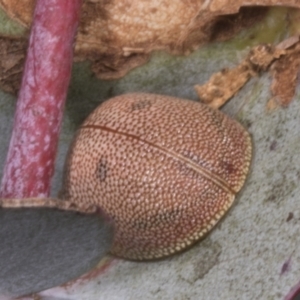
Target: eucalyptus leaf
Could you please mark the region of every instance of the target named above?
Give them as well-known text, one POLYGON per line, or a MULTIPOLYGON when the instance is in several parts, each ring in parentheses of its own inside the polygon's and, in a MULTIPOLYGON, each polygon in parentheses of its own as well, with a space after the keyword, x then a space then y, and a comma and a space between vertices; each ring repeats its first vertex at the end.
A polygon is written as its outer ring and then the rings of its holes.
POLYGON ((0 296, 4 296, 15 297, 33 293, 59 285, 76 278, 93 268, 99 263, 101 259, 109 250, 112 239, 112 230, 99 215, 86 215, 70 212, 60 211, 53 209, 42 209, 38 208, 30 209, 0 209, 0 296))

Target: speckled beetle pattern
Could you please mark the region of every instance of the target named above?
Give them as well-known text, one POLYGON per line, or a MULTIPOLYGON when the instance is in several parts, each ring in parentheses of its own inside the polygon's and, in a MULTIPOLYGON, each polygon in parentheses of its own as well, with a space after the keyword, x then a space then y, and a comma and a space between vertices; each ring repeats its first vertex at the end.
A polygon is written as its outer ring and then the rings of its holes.
POLYGON ((233 203, 236 194, 244 184, 251 160, 251 140, 249 135, 240 124, 218 111, 196 102, 160 95, 136 93, 123 95, 110 99, 98 107, 87 119, 79 129, 67 162, 64 198, 73 203, 100 207, 115 223, 115 232, 112 253, 122 257, 137 260, 160 258, 182 250, 198 240, 211 230, 233 203))

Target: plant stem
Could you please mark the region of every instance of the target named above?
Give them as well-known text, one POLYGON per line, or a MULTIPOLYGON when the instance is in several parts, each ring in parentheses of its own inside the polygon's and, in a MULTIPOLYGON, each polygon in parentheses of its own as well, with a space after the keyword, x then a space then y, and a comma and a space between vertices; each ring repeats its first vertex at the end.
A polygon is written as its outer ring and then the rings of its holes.
POLYGON ((81 0, 37 0, 34 15, 26 61, 14 119, 13 131, 6 160, 1 186, 1 197, 6 198, 41 197, 48 197, 50 190, 50 184, 54 171, 54 166, 65 101, 70 78, 73 59, 73 43, 79 19, 81 0))

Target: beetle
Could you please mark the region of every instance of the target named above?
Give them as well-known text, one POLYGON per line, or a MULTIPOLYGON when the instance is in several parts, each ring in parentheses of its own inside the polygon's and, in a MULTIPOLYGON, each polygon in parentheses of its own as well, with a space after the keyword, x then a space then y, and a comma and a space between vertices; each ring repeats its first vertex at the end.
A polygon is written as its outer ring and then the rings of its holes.
POLYGON ((200 103, 168 96, 143 93, 133 93, 115 97, 105 102, 93 111, 76 133, 67 160, 61 200, 53 199, 35 199, 7 201, 2 198, 0 205, 8 207, 17 206, 37 206, 41 205, 89 213, 94 213, 99 209, 114 222, 114 239, 111 252, 118 256, 135 260, 144 260, 161 258, 183 250, 198 241, 212 229, 233 204, 236 195, 244 184, 250 165, 252 148, 250 134, 236 121, 231 119, 223 113, 200 103))

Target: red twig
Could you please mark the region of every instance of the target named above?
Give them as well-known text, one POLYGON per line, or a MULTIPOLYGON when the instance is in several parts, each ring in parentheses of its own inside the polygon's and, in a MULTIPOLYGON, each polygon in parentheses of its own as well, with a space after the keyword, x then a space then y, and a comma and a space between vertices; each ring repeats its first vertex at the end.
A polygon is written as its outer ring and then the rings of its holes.
POLYGON ((50 183, 54 170, 54 164, 59 134, 67 90, 69 83, 73 58, 73 41, 79 18, 81 0, 37 0, 34 16, 26 62, 24 70, 21 88, 19 94, 15 116, 13 130, 1 186, 1 197, 44 197, 49 195, 50 183))

